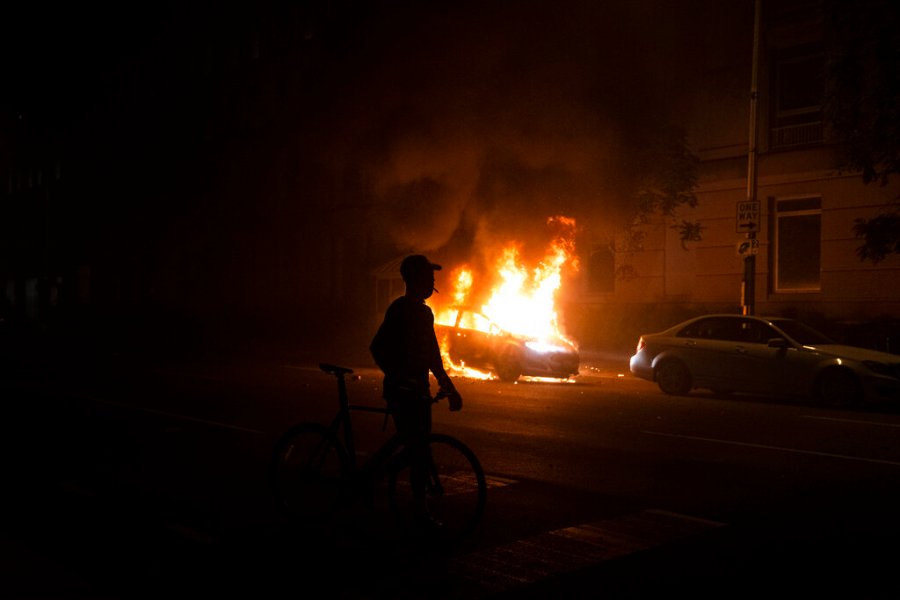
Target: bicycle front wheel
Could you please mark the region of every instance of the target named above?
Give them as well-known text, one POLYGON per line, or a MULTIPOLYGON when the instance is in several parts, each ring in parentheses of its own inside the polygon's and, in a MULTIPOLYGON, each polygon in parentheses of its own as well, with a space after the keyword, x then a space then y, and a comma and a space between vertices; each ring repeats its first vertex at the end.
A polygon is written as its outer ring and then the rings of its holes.
MULTIPOLYGON (((445 542, 458 542, 472 532, 482 518, 487 498, 487 485, 483 469, 475 453, 461 441, 445 434, 431 433, 424 440, 428 469, 425 501, 429 515, 440 524, 436 532, 445 542)), ((406 448, 395 456, 388 471, 389 498, 390 506, 402 528, 416 527, 417 509, 410 478, 410 448, 406 448)))
POLYGON ((301 423, 285 433, 275 446, 272 467, 272 479, 274 494, 281 505, 295 516, 314 521, 330 516, 338 507, 344 494, 344 487, 350 468, 349 458, 343 446, 329 429, 318 423, 301 423))

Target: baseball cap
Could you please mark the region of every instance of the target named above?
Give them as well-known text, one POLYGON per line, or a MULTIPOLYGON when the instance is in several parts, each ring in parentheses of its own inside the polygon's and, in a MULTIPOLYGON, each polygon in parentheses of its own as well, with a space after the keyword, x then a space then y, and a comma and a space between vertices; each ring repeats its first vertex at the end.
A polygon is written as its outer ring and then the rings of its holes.
POLYGON ((408 281, 411 278, 424 272, 441 270, 443 266, 430 262, 425 255, 418 254, 406 256, 400 266, 400 272, 404 281, 408 281))

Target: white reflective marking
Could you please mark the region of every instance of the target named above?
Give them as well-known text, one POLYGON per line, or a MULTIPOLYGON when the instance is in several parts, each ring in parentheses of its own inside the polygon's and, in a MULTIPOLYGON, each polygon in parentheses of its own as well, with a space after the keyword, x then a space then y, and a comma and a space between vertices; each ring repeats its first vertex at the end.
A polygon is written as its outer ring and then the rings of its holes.
POLYGON ((221 422, 206 420, 179 414, 136 406, 95 398, 94 401, 117 407, 153 414, 184 421, 196 422, 207 425, 235 430, 257 435, 262 435, 264 432, 258 430, 246 428, 221 422))
POLYGON ((840 418, 809 415, 803 415, 803 418, 821 420, 833 421, 857 424, 869 425, 896 428, 900 428, 900 423, 887 423, 874 421, 840 418))
POLYGON ((518 483, 518 481, 514 479, 505 478, 497 476, 485 475, 487 485, 489 488, 494 487, 501 487, 513 484, 518 483))
POLYGON ((659 436, 676 438, 730 445, 756 448, 774 451, 809 455, 878 464, 883 464, 895 466, 900 466, 900 462, 882 459, 875 459, 815 451, 792 448, 773 446, 768 445, 704 437, 644 430, 642 433, 659 436))
POLYGON ((574 571, 608 560, 697 535, 714 528, 723 527, 723 523, 660 510, 646 510, 597 522, 584 524, 543 533, 497 547, 487 548, 452 559, 448 566, 459 582, 466 598, 488 597, 553 576, 574 571))

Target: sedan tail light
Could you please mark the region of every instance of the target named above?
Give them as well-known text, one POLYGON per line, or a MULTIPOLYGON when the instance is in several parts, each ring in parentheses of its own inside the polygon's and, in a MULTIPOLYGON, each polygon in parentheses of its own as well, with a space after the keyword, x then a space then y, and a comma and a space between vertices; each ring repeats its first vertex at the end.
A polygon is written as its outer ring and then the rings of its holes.
POLYGON ((636 347, 636 353, 640 352, 646 345, 646 344, 643 337, 640 337, 636 347))

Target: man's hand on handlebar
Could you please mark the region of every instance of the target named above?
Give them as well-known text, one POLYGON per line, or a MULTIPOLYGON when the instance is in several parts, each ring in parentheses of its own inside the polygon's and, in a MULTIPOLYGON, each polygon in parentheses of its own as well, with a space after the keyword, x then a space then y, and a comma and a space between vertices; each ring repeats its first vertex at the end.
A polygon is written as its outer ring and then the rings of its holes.
POLYGON ((452 383, 448 382, 449 384, 442 385, 438 393, 435 398, 435 402, 443 398, 447 398, 448 400, 450 411, 457 411, 461 410, 463 402, 462 397, 455 388, 452 383))

